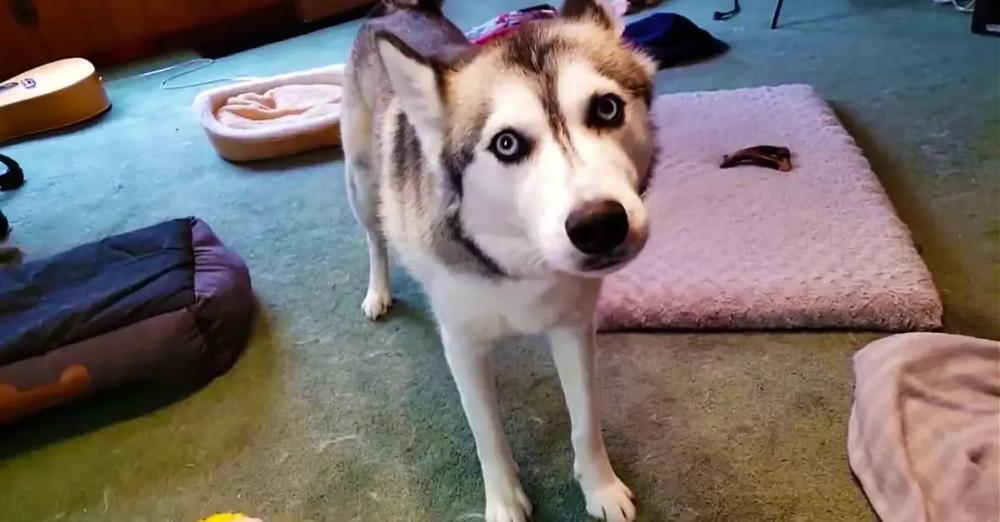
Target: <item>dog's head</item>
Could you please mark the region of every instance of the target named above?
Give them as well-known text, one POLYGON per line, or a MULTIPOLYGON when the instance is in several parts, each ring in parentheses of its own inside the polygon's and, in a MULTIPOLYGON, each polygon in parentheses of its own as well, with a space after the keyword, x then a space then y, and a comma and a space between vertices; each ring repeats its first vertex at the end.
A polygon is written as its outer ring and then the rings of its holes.
POLYGON ((602 276, 635 257, 648 238, 648 218, 641 197, 647 183, 654 156, 653 133, 649 114, 654 63, 620 39, 621 21, 598 0, 567 0, 559 18, 530 24, 473 52, 450 53, 453 59, 421 56, 392 35, 379 36, 378 50, 406 116, 416 130, 432 171, 440 173, 442 185, 452 194, 450 208, 467 237, 507 273, 526 276, 556 272, 602 276))

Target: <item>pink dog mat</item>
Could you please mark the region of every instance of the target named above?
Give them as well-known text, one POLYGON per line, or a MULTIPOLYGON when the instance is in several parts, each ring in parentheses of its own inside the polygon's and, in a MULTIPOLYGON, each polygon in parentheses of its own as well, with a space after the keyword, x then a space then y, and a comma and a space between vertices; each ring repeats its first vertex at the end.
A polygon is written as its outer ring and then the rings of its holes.
POLYGON ((771 87, 660 96, 653 105, 661 157, 647 198, 652 234, 645 250, 632 264, 607 279, 598 309, 598 323, 601 330, 660 329, 854 328, 898 331, 940 328, 943 307, 927 269, 913 246, 907 227, 901 222, 863 154, 829 107, 808 85, 771 87), (723 156, 742 148, 763 144, 788 146, 792 152, 793 171, 783 172, 755 166, 719 169, 723 156))
POLYGON ((886 522, 980 522, 1000 520, 1000 342, 946 334, 912 333, 892 336, 872 343, 854 355, 855 399, 848 428, 848 453, 851 466, 879 517, 886 522))

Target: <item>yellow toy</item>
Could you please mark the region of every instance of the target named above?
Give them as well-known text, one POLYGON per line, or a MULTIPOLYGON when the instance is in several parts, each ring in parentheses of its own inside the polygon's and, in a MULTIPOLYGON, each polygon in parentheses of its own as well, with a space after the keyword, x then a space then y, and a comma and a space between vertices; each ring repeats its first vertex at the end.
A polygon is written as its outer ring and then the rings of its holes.
POLYGON ((201 520, 198 522, 263 522, 261 519, 251 518, 239 513, 222 513, 218 514, 215 514, 201 520))

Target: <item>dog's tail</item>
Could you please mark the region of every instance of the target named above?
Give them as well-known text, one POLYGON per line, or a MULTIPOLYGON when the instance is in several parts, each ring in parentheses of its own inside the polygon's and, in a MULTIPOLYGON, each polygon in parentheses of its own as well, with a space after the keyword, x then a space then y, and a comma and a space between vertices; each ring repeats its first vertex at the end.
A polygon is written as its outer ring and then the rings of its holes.
POLYGON ((399 10, 406 9, 415 9, 440 14, 444 0, 382 0, 375 5, 370 15, 374 17, 387 15, 399 10))

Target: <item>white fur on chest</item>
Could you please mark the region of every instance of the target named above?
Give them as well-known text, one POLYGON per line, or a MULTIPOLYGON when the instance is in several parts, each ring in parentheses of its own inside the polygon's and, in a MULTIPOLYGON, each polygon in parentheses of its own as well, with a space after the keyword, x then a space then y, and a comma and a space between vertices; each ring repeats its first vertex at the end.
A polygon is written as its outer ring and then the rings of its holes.
POLYGON ((457 274, 440 265, 428 280, 422 282, 438 317, 445 324, 457 326, 467 333, 484 340, 494 339, 517 334, 539 334, 554 326, 572 324, 585 324, 592 318, 600 286, 599 280, 562 277, 543 278, 526 280, 492 280, 473 275, 457 274))

